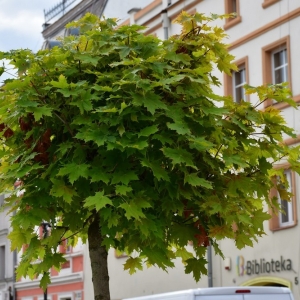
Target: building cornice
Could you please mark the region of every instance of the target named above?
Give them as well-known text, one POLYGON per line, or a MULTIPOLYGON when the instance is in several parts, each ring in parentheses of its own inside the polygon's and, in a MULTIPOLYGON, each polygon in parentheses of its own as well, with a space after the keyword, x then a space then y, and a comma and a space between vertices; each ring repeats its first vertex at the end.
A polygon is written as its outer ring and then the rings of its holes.
POLYGON ((108 0, 97 0, 99 1, 91 0, 86 0, 82 1, 65 14, 60 18, 52 24, 48 25, 42 32, 43 37, 47 40, 47 39, 55 37, 69 22, 76 20, 79 16, 85 12, 91 7, 95 6, 96 7, 93 11, 89 10, 90 12, 95 14, 102 15, 104 9, 108 0))
POLYGON ((0 236, 4 235, 8 235, 8 231, 9 233, 8 229, 4 229, 0 230, 0 236))
POLYGON ((298 8, 294 10, 269 23, 255 30, 248 34, 247 34, 241 38, 234 41, 229 45, 228 49, 231 50, 240 46, 248 42, 253 39, 254 39, 267 32, 295 18, 300 16, 300 8, 298 8))
MULTIPOLYGON (((78 282, 82 282, 83 280, 83 272, 75 272, 77 273, 72 273, 55 276, 51 277, 51 283, 49 286, 66 284, 71 283, 78 282)), ((40 283, 40 279, 35 279, 31 281, 25 281, 17 282, 15 283, 15 287, 17 290, 20 289, 38 288, 40 283)))

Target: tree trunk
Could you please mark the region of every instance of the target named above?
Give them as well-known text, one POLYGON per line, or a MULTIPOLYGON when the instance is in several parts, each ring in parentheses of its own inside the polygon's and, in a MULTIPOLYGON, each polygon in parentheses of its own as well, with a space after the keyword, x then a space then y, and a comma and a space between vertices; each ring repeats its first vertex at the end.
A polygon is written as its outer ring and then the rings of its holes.
POLYGON ((110 300, 109 281, 108 269, 107 264, 107 258, 108 254, 106 248, 103 246, 101 246, 103 239, 101 235, 100 228, 100 221, 99 214, 95 213, 93 222, 89 225, 88 231, 89 253, 91 262, 92 274, 92 278, 94 290, 94 300, 110 300))

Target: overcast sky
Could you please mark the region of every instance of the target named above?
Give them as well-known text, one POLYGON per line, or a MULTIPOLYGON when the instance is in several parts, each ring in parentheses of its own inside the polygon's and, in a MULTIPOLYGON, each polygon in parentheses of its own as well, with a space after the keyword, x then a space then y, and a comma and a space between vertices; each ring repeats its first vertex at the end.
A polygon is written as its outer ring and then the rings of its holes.
MULTIPOLYGON (((62 0, 0 0, 0 51, 5 51, 28 48, 35 52, 40 49, 43 43, 42 30, 42 26, 45 22, 44 17, 44 8, 47 12, 56 5, 62 2, 62 0)), ((143 7, 151 2, 153 0, 109 0, 105 12, 105 17, 116 17, 122 20, 128 18, 127 11, 134 7, 143 7)), ((7 76, 3 74, 0 79, 0 85, 7 76)), ((69 9, 80 2, 82 0, 76 0, 69 9)), ((51 24, 56 19, 50 21, 51 24)))
POLYGON ((62 0, 0 0, 0 51, 7 51, 12 49, 27 48, 36 51, 40 49, 43 43, 43 39, 41 34, 42 30, 42 25, 44 22, 44 9, 48 10, 60 2, 62 0))

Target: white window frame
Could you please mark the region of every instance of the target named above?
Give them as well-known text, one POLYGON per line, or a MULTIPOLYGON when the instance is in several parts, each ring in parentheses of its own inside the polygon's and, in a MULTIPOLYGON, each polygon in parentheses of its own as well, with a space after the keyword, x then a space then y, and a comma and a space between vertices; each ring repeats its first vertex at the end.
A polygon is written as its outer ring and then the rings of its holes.
MULTIPOLYGON (((294 210, 293 203, 292 199, 289 201, 287 201, 287 210, 288 221, 284 222, 282 221, 282 217, 285 216, 287 216, 283 214, 285 213, 279 212, 278 216, 279 218, 279 226, 281 227, 285 227, 289 226, 294 225, 295 220, 294 219, 294 210)), ((285 175, 289 185, 288 190, 288 192, 292 193, 292 171, 288 169, 284 171, 284 175, 285 175)), ((279 193, 278 195, 278 201, 281 206, 282 202, 282 201, 286 201, 281 199, 279 193)))
POLYGON ((74 300, 74 296, 73 293, 60 293, 62 294, 58 294, 57 297, 58 300, 64 300, 66 298, 71 298, 69 299, 74 300))
MULTIPOLYGON (((47 300, 52 300, 52 296, 47 294, 47 300)), ((40 296, 39 295, 38 300, 44 300, 44 296, 40 296)), ((31 297, 31 299, 32 299, 32 298, 31 297)), ((23 300, 23 299, 22 298, 22 300, 23 300)))
POLYGON ((73 261, 71 257, 65 257, 67 261, 71 262, 70 263, 70 267, 68 268, 61 268, 59 272, 59 275, 69 274, 72 273, 72 263, 73 261))
POLYGON ((289 66, 288 63, 288 56, 286 44, 282 46, 273 50, 271 54, 272 66, 272 82, 275 84, 277 84, 281 83, 281 82, 277 82, 277 83, 275 81, 276 76, 275 75, 275 71, 282 69, 283 69, 284 79, 282 82, 286 82, 290 81, 289 80, 288 71, 289 66), (284 60, 283 64, 277 67, 275 67, 275 63, 274 60, 275 54, 280 53, 278 52, 285 51, 284 60))
POLYGON ((3 278, 1 278, 1 280, 5 280, 6 278, 6 263, 7 255, 6 251, 7 253, 7 248, 6 244, 0 244, 0 247, 3 247, 4 249, 4 258, 3 262, 1 261, 4 264, 0 266, 1 268, 1 272, 3 272, 3 278))
POLYGON ((245 89, 242 87, 247 83, 246 80, 246 66, 243 64, 239 66, 239 70, 232 73, 233 81, 232 88, 233 86, 233 98, 234 102, 239 103, 240 103, 243 98, 244 102, 246 99, 245 89), (237 73, 241 73, 242 78, 241 83, 237 84, 236 83, 236 77, 237 73), (240 88, 242 88, 242 99, 237 99, 237 95, 236 91, 240 88))

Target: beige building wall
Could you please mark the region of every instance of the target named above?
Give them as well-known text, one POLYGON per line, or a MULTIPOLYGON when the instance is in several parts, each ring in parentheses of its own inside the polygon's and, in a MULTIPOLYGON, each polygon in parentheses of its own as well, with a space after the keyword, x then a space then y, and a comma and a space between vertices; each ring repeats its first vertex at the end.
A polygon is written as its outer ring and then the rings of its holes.
MULTIPOLYGON (((242 59, 247 59, 248 84, 255 86, 265 83, 267 66, 264 57, 264 49, 282 39, 288 38, 289 44, 289 80, 293 98, 296 102, 300 103, 300 61, 299 57, 300 49, 300 2, 295 0, 238 0, 238 18, 232 23, 223 21, 216 24, 225 27, 229 36, 226 42, 230 45, 229 49, 238 61, 242 59)), ((300 181, 299 176, 294 176, 293 189, 295 196, 293 225, 277 230, 273 230, 268 221, 264 224, 266 235, 258 239, 254 246, 238 250, 232 241, 224 240, 220 244, 226 259, 230 264, 230 270, 225 269, 225 261, 218 257, 213 256, 213 286, 267 285, 281 285, 290 287, 296 300, 300 300, 300 262, 299 258, 300 248, 300 231, 298 221, 300 214, 300 181)), ((122 269, 126 258, 116 258, 112 249, 109 254, 109 264, 111 295, 113 300, 149 294, 199 287, 204 287, 208 285, 208 280, 206 276, 201 279, 199 283, 195 283, 191 276, 185 274, 180 260, 176 262, 176 268, 166 273, 156 268, 152 268, 140 271, 131 276, 122 269)), ((206 14, 213 13, 221 14, 225 13, 229 0, 172 0, 172 4, 166 9, 171 22, 181 10, 202 12, 206 14)), ((136 13, 133 19, 135 23, 147 26, 146 34, 154 34, 163 40, 164 32, 162 25, 161 12, 165 7, 166 1, 155 0, 149 5, 136 13)), ((296 111, 288 106, 279 104, 275 104, 282 112, 286 119, 288 126, 293 127, 298 135, 297 139, 288 139, 287 143, 293 146, 300 142, 300 111, 296 111)), ((225 94, 225 83, 223 74, 217 73, 223 85, 214 91, 220 94, 225 94)), ((170 22, 169 27, 169 35, 177 34, 180 30, 179 26, 170 22)), ((88 290, 92 291, 89 269, 87 269, 85 275, 87 282, 88 290)), ((91 299, 93 293, 89 293, 86 299, 91 299)), ((251 96, 249 100, 255 102, 255 96, 251 96)))

